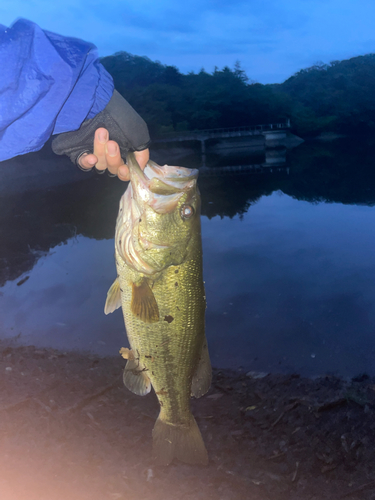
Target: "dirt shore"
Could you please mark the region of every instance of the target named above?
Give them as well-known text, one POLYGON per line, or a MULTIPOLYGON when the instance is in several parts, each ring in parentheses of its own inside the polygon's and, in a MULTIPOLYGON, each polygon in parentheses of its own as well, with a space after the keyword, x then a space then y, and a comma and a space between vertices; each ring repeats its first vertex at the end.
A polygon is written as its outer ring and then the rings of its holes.
POLYGON ((141 398, 130 393, 122 384, 122 369, 125 362, 122 358, 100 358, 90 355, 29 347, 11 347, 0 344, 0 450, 0 500, 154 500, 197 499, 298 500, 375 499, 375 381, 365 375, 348 382, 330 376, 313 380, 301 378, 297 375, 271 375, 215 370, 212 386, 208 394, 198 400, 192 400, 192 408, 207 446, 210 462, 205 468, 174 463, 167 467, 155 467, 151 458, 152 429, 158 413, 158 405, 154 394, 141 398))

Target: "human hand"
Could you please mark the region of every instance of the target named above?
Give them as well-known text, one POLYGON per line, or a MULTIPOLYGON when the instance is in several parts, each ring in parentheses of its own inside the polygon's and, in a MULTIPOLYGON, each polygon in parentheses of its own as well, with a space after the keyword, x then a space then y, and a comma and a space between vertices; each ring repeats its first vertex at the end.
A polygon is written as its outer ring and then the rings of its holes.
POLYGON ((59 155, 67 155, 73 163, 83 170, 89 171, 95 166, 97 171, 102 172, 108 169, 109 173, 117 176, 123 181, 129 180, 129 171, 123 159, 129 151, 135 151, 135 156, 141 168, 144 169, 149 159, 149 151, 147 147, 150 141, 147 125, 125 99, 115 90, 106 107, 93 118, 84 121, 79 129, 59 134, 52 140, 52 150, 59 155))
MULTIPOLYGON (((96 170, 103 171, 107 169, 113 175, 117 175, 120 180, 129 181, 129 170, 121 157, 120 149, 117 142, 109 140, 109 136, 108 131, 104 128, 98 128, 95 133, 94 140, 94 150, 93 154, 86 153, 79 158, 78 162, 82 169, 90 170, 95 166, 96 170)), ((141 151, 135 151, 134 154, 142 170, 145 168, 149 159, 149 150, 146 149, 141 151)))

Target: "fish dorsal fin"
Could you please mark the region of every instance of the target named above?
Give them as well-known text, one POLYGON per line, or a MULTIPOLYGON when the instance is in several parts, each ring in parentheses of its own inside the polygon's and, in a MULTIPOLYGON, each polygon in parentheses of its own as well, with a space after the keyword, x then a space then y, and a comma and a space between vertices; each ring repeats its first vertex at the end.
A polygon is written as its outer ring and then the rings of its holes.
POLYGON ((118 278, 116 278, 112 285, 107 293, 107 297, 105 305, 104 311, 106 315, 113 312, 120 307, 121 307, 121 293, 120 286, 118 278))
POLYGON ((157 303, 154 295, 146 279, 143 279, 140 284, 133 283, 132 288, 131 311, 136 316, 141 320, 147 323, 156 323, 159 319, 159 312, 157 303))
POLYGON ((193 375, 191 390, 191 395, 197 398, 202 396, 209 390, 211 383, 212 376, 212 372, 208 349, 207 341, 205 337, 199 360, 195 371, 193 375))
POLYGON ((123 380, 124 384, 129 390, 135 394, 142 396, 148 394, 151 390, 151 382, 143 365, 140 364, 138 360, 134 359, 128 359, 128 360, 123 373, 123 380))

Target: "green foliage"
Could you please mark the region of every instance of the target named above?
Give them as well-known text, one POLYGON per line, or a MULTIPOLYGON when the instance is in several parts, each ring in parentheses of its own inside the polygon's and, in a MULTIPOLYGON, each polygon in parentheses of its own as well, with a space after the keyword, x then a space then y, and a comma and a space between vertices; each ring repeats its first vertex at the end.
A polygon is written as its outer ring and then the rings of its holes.
POLYGON ((233 70, 227 67, 220 70, 216 68, 212 74, 207 73, 203 68, 198 74, 192 73, 183 76, 174 66, 165 66, 158 62, 153 62, 145 57, 133 56, 123 51, 112 56, 100 60, 113 77, 116 89, 122 94, 146 121, 153 137, 157 136, 167 131, 173 131, 231 127, 279 121, 284 121, 289 115, 289 98, 286 96, 282 98, 273 91, 271 87, 253 83, 248 84, 249 79, 237 60, 233 70))
POLYGON ((232 69, 225 66, 221 71, 217 68, 210 74, 202 68, 199 73, 181 74, 177 68, 152 61, 146 57, 134 56, 125 52, 120 52, 105 58, 100 61, 112 75, 117 89, 132 105, 147 122, 152 136, 155 137, 167 131, 178 131, 211 128, 219 128, 282 122, 290 117, 294 132, 302 137, 315 136, 323 132, 371 134, 375 133, 375 55, 371 54, 344 61, 333 61, 329 64, 318 63, 309 68, 301 70, 282 84, 264 85, 250 81, 238 60, 232 69))
POLYGON ((280 85, 275 88, 275 92, 282 92, 290 96, 293 100, 293 105, 291 111, 291 118, 296 132, 305 135, 315 135, 323 131, 332 131, 342 133, 356 133, 365 134, 374 132, 375 108, 375 96, 373 91, 375 84, 375 54, 369 54, 340 62, 335 60, 328 65, 319 63, 309 68, 300 71, 280 85))

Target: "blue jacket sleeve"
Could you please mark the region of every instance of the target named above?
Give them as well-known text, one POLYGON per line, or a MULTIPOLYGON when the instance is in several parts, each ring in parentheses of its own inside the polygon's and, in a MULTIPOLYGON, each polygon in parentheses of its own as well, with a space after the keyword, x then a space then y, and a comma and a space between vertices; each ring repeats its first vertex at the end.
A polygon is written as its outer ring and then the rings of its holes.
POLYGON ((97 50, 93 44, 78 39, 64 37, 41 29, 33 23, 21 18, 10 29, 0 25, 0 161, 40 149, 52 134, 58 134, 78 129, 84 120, 91 118, 104 109, 112 96, 114 88, 112 78, 98 61, 97 50))

